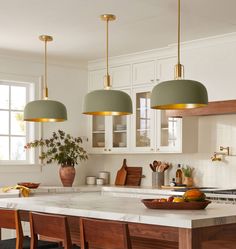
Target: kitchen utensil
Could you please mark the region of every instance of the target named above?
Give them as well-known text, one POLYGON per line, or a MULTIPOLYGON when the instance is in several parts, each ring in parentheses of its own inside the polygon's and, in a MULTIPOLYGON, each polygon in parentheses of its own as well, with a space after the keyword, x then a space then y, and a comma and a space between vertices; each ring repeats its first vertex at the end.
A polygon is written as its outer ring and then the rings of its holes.
POLYGON ((123 161, 123 164, 120 170, 119 169, 116 176, 115 185, 125 185, 127 173, 126 167, 127 169, 126 160, 125 158, 123 161))
POLYGON ((155 171, 158 171, 159 166, 161 165, 161 161, 154 160, 153 163, 153 165, 155 169, 155 171))
POLYGON ((127 167, 126 170, 127 170, 127 174, 126 181, 125 185, 130 186, 140 186, 141 182, 141 178, 145 177, 143 176, 142 175, 142 167, 127 167))
POLYGON ((155 172, 155 167, 151 164, 149 164, 150 167, 153 172, 155 172))

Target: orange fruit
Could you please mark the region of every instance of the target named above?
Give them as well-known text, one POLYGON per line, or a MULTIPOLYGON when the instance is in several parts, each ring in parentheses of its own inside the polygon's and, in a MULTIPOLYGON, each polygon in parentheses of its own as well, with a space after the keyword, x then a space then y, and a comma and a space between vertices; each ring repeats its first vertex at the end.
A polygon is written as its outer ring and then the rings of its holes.
POLYGON ((184 200, 187 201, 191 202, 192 201, 204 201, 206 197, 205 194, 198 189, 192 189, 187 191, 186 191, 183 196, 184 200))

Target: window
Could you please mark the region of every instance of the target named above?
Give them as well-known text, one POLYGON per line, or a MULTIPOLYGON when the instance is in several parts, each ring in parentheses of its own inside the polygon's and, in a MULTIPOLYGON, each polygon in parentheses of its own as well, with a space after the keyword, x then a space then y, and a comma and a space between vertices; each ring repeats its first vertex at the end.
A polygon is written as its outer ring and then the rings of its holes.
POLYGON ((23 113, 26 103, 33 99, 35 94, 31 94, 34 92, 34 84, 30 83, 13 82, 5 81, 0 81, 0 164, 29 164, 34 162, 34 155, 32 155, 30 151, 24 149, 24 145, 29 141, 35 138, 35 128, 33 123, 23 121, 23 113))

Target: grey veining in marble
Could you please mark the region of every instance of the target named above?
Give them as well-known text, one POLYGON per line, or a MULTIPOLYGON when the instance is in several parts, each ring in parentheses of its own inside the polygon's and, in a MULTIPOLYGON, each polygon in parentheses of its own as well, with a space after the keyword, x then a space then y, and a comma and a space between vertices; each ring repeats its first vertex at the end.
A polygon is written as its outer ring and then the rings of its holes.
POLYGON ((57 195, 49 194, 51 195, 38 196, 26 198, 16 198, 0 199, 0 207, 20 209, 34 211, 53 213, 76 216, 83 216, 87 217, 107 219, 158 225, 188 228, 202 227, 220 224, 225 224, 236 223, 236 206, 229 204, 211 204, 204 210, 189 211, 187 210, 151 210, 146 208, 141 202, 139 198, 116 197, 106 196, 94 192, 90 193, 86 192, 82 192, 78 193, 70 193, 57 195))

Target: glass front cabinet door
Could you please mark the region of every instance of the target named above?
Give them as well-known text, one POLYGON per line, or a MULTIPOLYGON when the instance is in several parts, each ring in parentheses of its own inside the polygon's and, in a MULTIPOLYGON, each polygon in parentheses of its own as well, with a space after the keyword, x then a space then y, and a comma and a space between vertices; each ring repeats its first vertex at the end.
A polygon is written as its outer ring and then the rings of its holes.
POLYGON ((180 118, 168 117, 165 110, 158 110, 156 114, 157 132, 157 150, 158 152, 162 152, 177 153, 182 152, 182 118, 180 118))
POLYGON ((92 153, 99 152, 104 152, 106 145, 106 134, 105 136, 106 130, 106 121, 104 116, 91 116, 90 119, 90 140, 89 138, 90 144, 90 149, 92 153))
POLYGON ((133 94, 133 107, 134 111, 133 122, 133 140, 132 138, 133 145, 133 149, 134 151, 145 152, 155 152, 155 145, 154 116, 154 112, 150 107, 151 88, 135 88, 133 94))
POLYGON ((90 117, 90 153, 118 153, 129 152, 130 148, 130 115, 126 115, 124 116, 94 116, 90 117))

